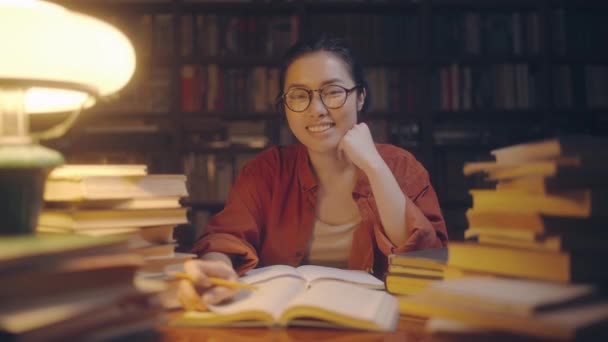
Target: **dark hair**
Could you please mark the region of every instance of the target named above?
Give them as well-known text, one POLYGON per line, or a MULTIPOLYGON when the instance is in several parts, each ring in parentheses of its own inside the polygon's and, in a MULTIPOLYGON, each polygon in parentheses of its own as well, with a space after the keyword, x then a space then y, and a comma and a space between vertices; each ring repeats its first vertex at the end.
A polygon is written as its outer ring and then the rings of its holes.
POLYGON ((370 95, 367 81, 366 81, 362 65, 354 53, 343 39, 335 38, 329 38, 324 36, 315 39, 299 41, 288 50, 283 57, 279 72, 279 93, 276 98, 276 108, 280 113, 284 113, 284 108, 282 98, 286 74, 288 67, 296 60, 304 55, 321 51, 326 51, 332 53, 340 58, 346 65, 350 74, 354 81, 359 87, 357 90, 357 96, 361 94, 362 90, 365 89, 367 94, 366 99, 359 114, 359 121, 365 113, 369 105, 370 95))

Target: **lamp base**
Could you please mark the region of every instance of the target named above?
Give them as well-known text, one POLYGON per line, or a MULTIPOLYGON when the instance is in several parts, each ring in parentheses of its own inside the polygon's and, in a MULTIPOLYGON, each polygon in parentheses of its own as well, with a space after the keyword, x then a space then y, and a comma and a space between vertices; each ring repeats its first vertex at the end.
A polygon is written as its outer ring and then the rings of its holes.
POLYGON ((0 217, 2 217, 2 222, 0 230, 0 234, 26 234, 33 233, 36 229, 39 214, 43 204, 43 194, 45 181, 48 174, 48 169, 14 169, 0 169, 0 217))
POLYGON ((30 234, 35 232, 40 211, 43 205, 43 197, 46 178, 52 168, 63 163, 63 159, 59 153, 38 145, 29 144, 25 145, 5 145, 0 147, 0 219, 0 234, 30 234))

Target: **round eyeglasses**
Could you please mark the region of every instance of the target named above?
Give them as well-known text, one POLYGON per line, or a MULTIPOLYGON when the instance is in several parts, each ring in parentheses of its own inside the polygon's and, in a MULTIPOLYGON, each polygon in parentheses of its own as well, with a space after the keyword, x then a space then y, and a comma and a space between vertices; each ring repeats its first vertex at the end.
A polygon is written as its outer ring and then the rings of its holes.
POLYGON ((359 85, 355 85, 354 87, 349 89, 338 85, 327 85, 315 90, 297 87, 289 89, 286 93, 281 96, 285 104, 291 111, 298 112, 305 112, 311 104, 314 92, 318 92, 321 100, 325 107, 332 109, 336 109, 342 107, 345 103, 350 93, 359 88, 359 85))

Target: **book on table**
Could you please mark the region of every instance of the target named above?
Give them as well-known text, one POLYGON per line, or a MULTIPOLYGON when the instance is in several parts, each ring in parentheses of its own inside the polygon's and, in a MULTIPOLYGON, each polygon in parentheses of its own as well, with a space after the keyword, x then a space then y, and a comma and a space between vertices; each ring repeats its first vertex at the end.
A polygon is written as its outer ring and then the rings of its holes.
POLYGON ((516 231, 512 234, 518 234, 518 232, 526 236, 533 236, 545 234, 557 234, 573 232, 596 235, 602 232, 608 223, 608 217, 591 217, 587 218, 573 217, 564 217, 548 215, 537 212, 512 212, 500 210, 496 211, 486 211, 472 208, 467 210, 466 215, 470 228, 479 229, 490 229, 508 231, 516 231))
POLYGON ((395 329, 399 318, 398 307, 396 299, 380 289, 384 287, 383 282, 363 271, 345 270, 320 266, 307 265, 296 268, 283 265, 276 265, 253 270, 240 279, 243 283, 256 285, 258 290, 241 290, 233 300, 224 304, 209 306, 210 312, 190 311, 174 319, 171 324, 175 325, 198 326, 286 326, 290 325, 369 330, 376 331, 391 331, 395 329))
POLYGON ((80 230, 131 227, 157 226, 166 225, 175 225, 183 223, 187 223, 186 208, 170 208, 168 209, 149 209, 127 210, 43 210, 39 218, 39 225, 44 227, 55 228, 61 228, 67 231, 76 231, 80 230))
POLYGON ((177 174, 148 174, 146 165, 136 164, 72 164, 59 167, 53 170, 47 178, 44 196, 45 201, 72 202, 77 202, 93 200, 107 200, 128 199, 146 197, 182 197, 187 195, 185 175, 177 174))
POLYGON ((543 338, 572 340, 581 337, 591 337, 595 340, 607 334, 608 312, 608 302, 600 298, 598 290, 594 286, 582 284, 575 285, 502 278, 471 277, 435 283, 422 293, 400 299, 400 306, 410 315, 451 320, 482 331, 506 332, 543 338))
POLYGON ((393 254, 389 255, 389 261, 388 272, 385 277, 385 282, 387 291, 393 294, 402 295, 408 295, 420 292, 428 286, 431 282, 443 279, 443 274, 448 256, 448 252, 447 248, 444 247, 393 254))
POLYGON ((608 255, 608 250, 580 250, 564 252, 550 252, 517 248, 513 248, 467 242, 450 242, 449 257, 447 265, 468 270, 504 276, 543 280, 566 283, 571 282, 598 282, 607 281, 608 277, 602 267, 603 261, 608 255))
POLYGON ((486 190, 479 189, 475 190, 469 190, 473 200, 473 207, 475 211, 504 212, 508 212, 528 214, 532 214, 536 213, 557 216, 586 218, 594 216, 605 216, 608 208, 608 194, 597 189, 581 189, 557 193, 548 195, 523 193, 516 191, 508 191, 486 190))
POLYGON ((495 157, 496 161, 502 164, 510 164, 523 163, 535 160, 554 159, 566 156, 578 156, 602 159, 607 156, 608 139, 604 137, 599 137, 576 135, 571 135, 523 143, 492 150, 491 154, 495 157))
POLYGON ((394 254, 390 254, 388 257, 389 265, 402 266, 424 269, 442 271, 448 259, 448 250, 445 246, 441 248, 434 248, 394 254))

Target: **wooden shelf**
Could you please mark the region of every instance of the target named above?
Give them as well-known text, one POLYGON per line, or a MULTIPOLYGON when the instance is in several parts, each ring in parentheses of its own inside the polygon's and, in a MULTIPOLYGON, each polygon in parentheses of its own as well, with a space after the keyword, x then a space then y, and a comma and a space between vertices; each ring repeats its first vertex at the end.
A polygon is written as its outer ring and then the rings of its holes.
POLYGON ((465 122, 476 121, 489 122, 487 121, 504 122, 521 122, 523 125, 531 122, 538 122, 544 119, 542 110, 505 110, 489 109, 485 110, 479 109, 481 110, 461 111, 433 111, 432 115, 434 120, 438 122, 447 122, 460 121, 465 122))
POLYGON ((242 67, 263 66, 277 66, 280 62, 280 58, 275 56, 192 56, 188 57, 181 57, 180 60, 181 64, 216 64, 224 66, 242 67))
POLYGON ((184 207, 188 207, 192 208, 196 210, 200 210, 219 211, 223 209, 225 204, 224 202, 216 201, 193 201, 186 198, 180 199, 180 204, 184 207))
POLYGON ((431 63, 434 65, 461 64, 475 66, 479 65, 484 66, 498 64, 538 64, 543 63, 547 60, 542 57, 534 55, 524 55, 520 56, 516 55, 489 55, 485 54, 479 55, 472 55, 463 54, 457 55, 442 56, 436 55, 431 58, 431 63))
POLYGON ((256 15, 281 14, 285 15, 295 13, 298 9, 296 2, 276 1, 261 1, 259 2, 256 0, 248 2, 230 1, 231 0, 221 1, 197 2, 196 1, 180 0, 181 2, 180 6, 182 11, 187 12, 212 12, 235 14, 252 14, 256 15))
POLYGON ((223 154, 229 156, 240 154, 249 153, 258 153, 264 150, 269 147, 256 148, 238 145, 232 145, 225 147, 215 147, 199 144, 187 144, 181 148, 181 153, 193 153, 216 154, 223 154))
POLYGON ((244 112, 240 113, 231 111, 229 112, 203 112, 195 113, 183 112, 181 113, 182 119, 186 120, 192 123, 195 121, 222 120, 236 121, 257 120, 275 120, 280 119, 281 115, 277 113, 271 112, 244 112))
POLYGON ((304 0, 304 10, 312 14, 332 12, 343 12, 356 13, 360 12, 378 14, 389 14, 397 12, 414 12, 419 10, 421 5, 420 1, 414 0, 397 0, 375 1, 310 1, 304 0))

